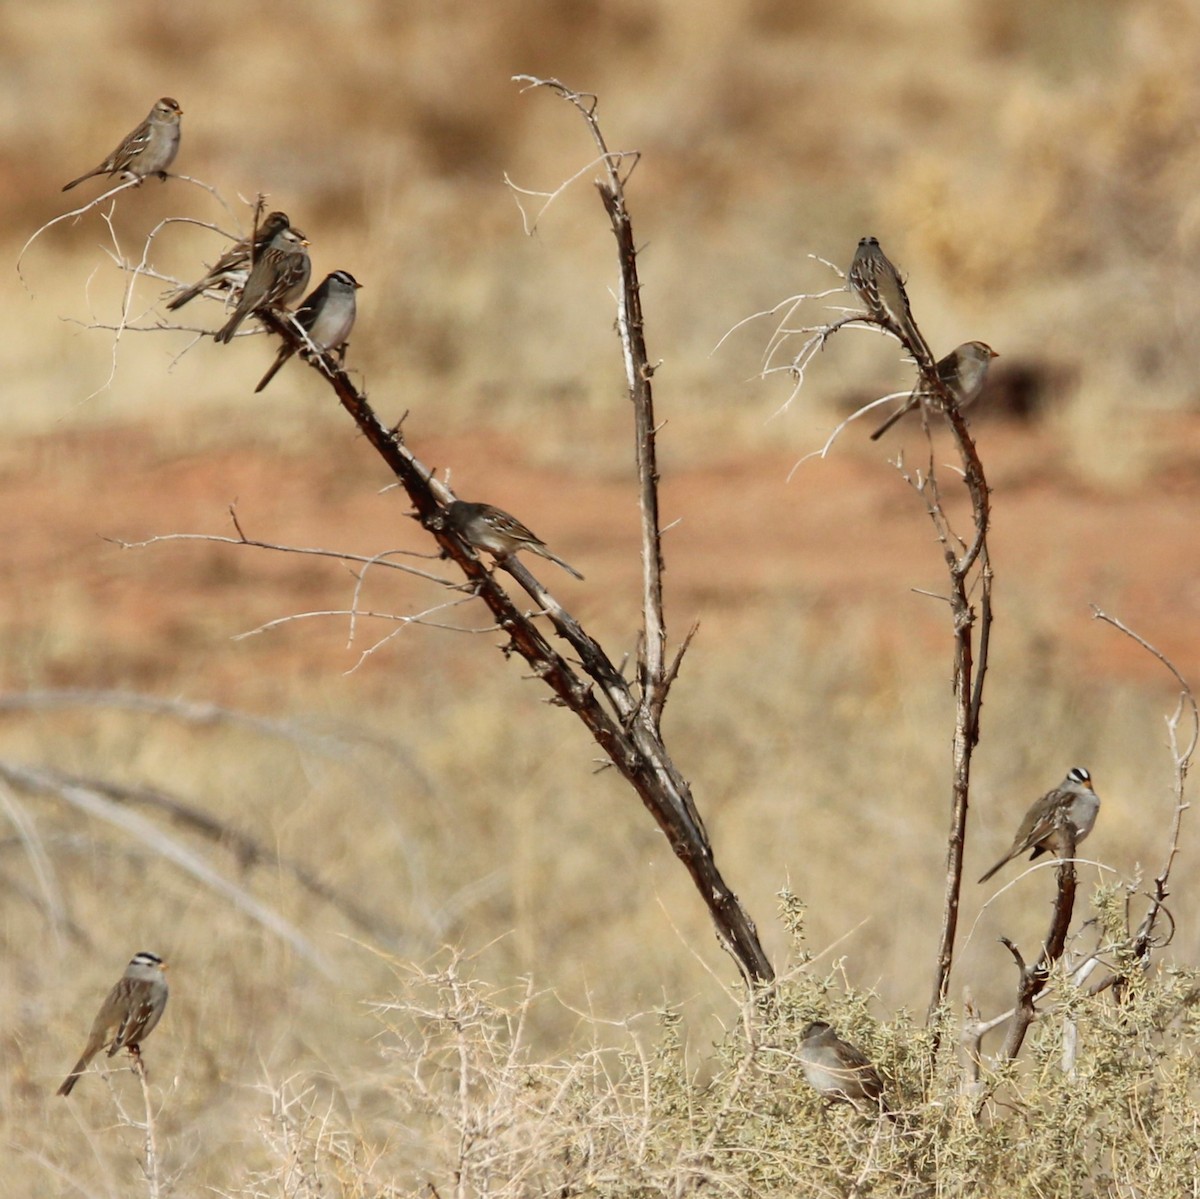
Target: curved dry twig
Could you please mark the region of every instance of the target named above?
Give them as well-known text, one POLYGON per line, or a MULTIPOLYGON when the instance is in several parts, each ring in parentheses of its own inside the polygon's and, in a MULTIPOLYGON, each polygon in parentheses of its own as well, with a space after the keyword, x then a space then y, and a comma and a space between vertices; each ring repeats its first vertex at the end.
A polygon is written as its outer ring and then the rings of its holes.
POLYGON ((140 815, 119 804, 89 785, 60 778, 49 770, 0 761, 0 776, 12 786, 29 791, 56 796, 84 813, 126 832, 215 892, 222 895, 251 919, 292 946, 297 953, 329 978, 335 977, 331 962, 296 926, 243 889, 219 874, 204 860, 140 815))
MULTIPOLYGON (((401 946, 402 939, 398 930, 360 905, 357 901, 324 882, 308 867, 221 820, 193 804, 157 788, 121 785, 111 781, 72 775, 61 771, 42 767, 38 778, 47 786, 53 784, 56 789, 75 787, 90 789, 122 805, 138 805, 163 813, 176 823, 231 853, 243 871, 256 867, 265 867, 293 878, 301 888, 332 907, 362 931, 395 947, 401 946)), ((0 773, 7 767, 0 761, 0 773)))
MULTIPOLYGON (((1166 718, 1169 749, 1172 755, 1174 804, 1163 864, 1155 878, 1147 910, 1137 929, 1132 932, 1126 947, 1126 957, 1144 968, 1148 963, 1151 950, 1156 947, 1155 928, 1160 915, 1165 915, 1174 930, 1174 919, 1164 905, 1169 895, 1169 881, 1172 868, 1179 853, 1183 815, 1191 805, 1186 799, 1186 781, 1200 738, 1200 707, 1189 684, 1183 675, 1165 654, 1121 621, 1092 605, 1093 617, 1110 625, 1135 642, 1167 669, 1181 688, 1175 711, 1166 718), (1182 747, 1179 738, 1180 725, 1186 715, 1191 728, 1182 747)), ((1095 985, 1097 992, 1109 986, 1120 987, 1124 980, 1122 975, 1114 974, 1095 985)))
POLYGON ((234 635, 233 640, 244 640, 295 622, 318 618, 337 617, 349 618, 351 627, 348 646, 353 644, 353 632, 356 620, 365 618, 384 621, 405 628, 415 624, 455 632, 491 632, 492 628, 478 629, 468 629, 427 619, 432 614, 469 603, 474 596, 463 596, 432 606, 420 613, 402 614, 352 608, 317 610, 292 613, 269 620, 256 627, 234 635))
POLYGON ((33 294, 29 287, 22 269, 22 264, 25 254, 35 241, 51 228, 65 221, 73 219, 77 220, 94 208, 123 191, 140 185, 141 179, 126 179, 94 199, 77 208, 53 218, 38 228, 25 242, 18 253, 15 268, 23 286, 29 294, 33 294))
MULTIPOLYGON (((923 473, 909 474, 898 459, 898 470, 923 501, 941 544, 950 584, 943 600, 948 606, 953 642, 953 680, 955 699, 955 726, 952 750, 951 796, 943 912, 927 1021, 932 1028, 931 1055, 936 1055, 940 1044, 940 1025, 954 957, 966 838, 971 759, 978 740, 990 640, 992 572, 986 544, 991 519, 988 489, 979 455, 956 402, 940 374, 914 319, 903 328, 891 316, 853 310, 832 323, 790 330, 790 319, 806 295, 786 302, 786 313, 770 338, 765 354, 764 377, 771 372, 769 363, 791 336, 805 337, 789 368, 796 382, 783 407, 791 403, 802 385, 810 362, 834 334, 847 327, 873 327, 901 343, 918 371, 913 388, 930 397, 932 406, 945 413, 959 455, 961 475, 971 503, 971 537, 958 535, 944 507, 936 473, 931 441, 929 461, 923 473)), ((789 473, 788 478, 810 457, 825 457, 847 425, 885 400, 875 400, 839 423, 822 448, 800 459, 789 473)), ((840 269, 827 263, 836 275, 847 277, 840 269)))
POLYGON ((459 586, 444 576, 439 576, 404 563, 391 561, 391 557, 399 555, 428 559, 434 556, 411 550, 387 550, 374 555, 364 555, 316 547, 303 547, 265 541, 247 536, 241 526, 235 505, 229 507, 231 518, 238 535, 234 537, 225 535, 190 533, 159 534, 137 541, 128 541, 116 538, 104 538, 122 549, 142 549, 161 543, 176 541, 196 541, 247 547, 282 553, 317 556, 360 565, 365 569, 375 566, 390 570, 395 570, 444 587, 459 586))
POLYGON ((51 927, 56 937, 61 937, 61 932, 69 923, 66 907, 54 868, 33 820, 8 787, 0 787, 0 808, 10 823, 24 851, 51 927))

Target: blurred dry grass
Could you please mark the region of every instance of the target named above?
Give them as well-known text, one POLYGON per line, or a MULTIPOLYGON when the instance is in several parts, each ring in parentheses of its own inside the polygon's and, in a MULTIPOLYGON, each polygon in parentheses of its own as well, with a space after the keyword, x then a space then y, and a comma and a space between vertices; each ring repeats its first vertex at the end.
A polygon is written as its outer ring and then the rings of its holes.
MULTIPOLYGON (((828 282, 806 253, 842 260, 868 229, 905 265, 922 322, 935 346, 983 335, 1011 362, 1062 382, 1039 431, 993 434, 1002 612, 978 768, 972 863, 1005 845, 1025 804, 1077 761, 1092 767, 1106 805, 1089 850, 1127 875, 1159 860, 1168 796, 1161 719, 1173 696, 1106 634, 1083 629, 1082 602, 1100 598, 1194 667, 1200 588, 1185 555, 1195 517, 1196 156, 1200 31, 1193 6, 1179 2, 849 4, 517 2, 507 4, 263 3, 238 10, 138 2, 117 6, 66 4, 0 10, 0 210, 11 259, 31 229, 61 210, 60 183, 102 156, 163 92, 185 107, 181 170, 282 206, 313 235, 316 272, 345 266, 366 283, 351 356, 380 406, 463 491, 511 506, 552 542, 584 547, 579 613, 614 646, 633 638, 632 500, 620 491, 629 458, 611 313, 612 245, 586 181, 564 195, 529 241, 501 177, 548 189, 586 163, 589 149, 566 107, 517 92, 510 75, 540 72, 598 92, 611 144, 643 151, 632 194, 665 438, 668 498, 689 521, 667 541, 675 625, 705 620, 668 714, 670 744, 695 786, 723 867, 781 963, 792 945, 772 911, 785 881, 809 903, 808 944, 839 956, 882 1013, 924 1005, 941 887, 949 699, 935 621, 903 589, 936 585, 937 557, 904 490, 858 452, 785 490, 781 478, 850 395, 895 385, 891 356, 831 348, 792 411, 770 423, 778 390, 748 382, 766 332, 744 331, 712 357, 718 337, 748 313, 828 282)), ((247 394, 268 351, 255 341, 170 362, 180 344, 127 337, 108 389, 109 343, 58 319, 112 309, 111 275, 89 280, 104 231, 94 217, 39 241, 24 264, 34 299, 5 280, 7 546, 19 568, 0 598, 7 686, 124 686, 263 712, 313 733, 297 744, 234 729, 90 709, 0 718, 3 756, 168 788, 313 867, 397 929, 391 953, 422 960, 454 942, 497 980, 530 974, 564 1001, 540 1010, 529 1036, 546 1054, 605 1036, 575 1012, 619 1020, 664 1002, 681 1007, 700 1057, 732 1013, 725 961, 668 848, 616 779, 590 773, 587 739, 479 638, 415 630, 354 675, 340 638, 310 625, 231 645, 229 635, 280 614, 347 600, 343 572, 196 545, 122 555, 95 538, 222 527, 222 506, 236 497, 252 533, 364 551, 415 541, 344 422, 300 369, 252 405, 247 394)), ((0 1126, 23 1194, 130 1191, 138 1138, 110 1130, 102 1083, 88 1077, 68 1105, 50 1098, 102 993, 133 950, 158 949, 174 962, 172 1006, 146 1054, 166 1099, 160 1133, 188 1188, 238 1186, 274 1161, 251 1127, 271 1106, 259 1089, 295 1078, 371 1138, 395 1137, 393 1079, 369 1005, 403 984, 359 929, 272 871, 221 867, 305 929, 337 966, 332 982, 152 853, 48 800, 14 795, 46 849, 67 919, 49 921, 25 843, 5 836, 0 1126)), ((1045 920, 1036 878, 979 912, 969 892, 960 974, 989 1010, 1006 1001, 1013 980, 997 934, 1033 945, 1045 920)), ((217 208, 174 183, 122 197, 119 228, 125 245, 180 204, 209 219, 217 208)), ((220 247, 209 234, 172 230, 155 265, 187 278, 220 247)), ((1174 958, 1195 961, 1200 896, 1180 878, 1174 958)), ((379 591, 400 612, 413 596, 379 591)))

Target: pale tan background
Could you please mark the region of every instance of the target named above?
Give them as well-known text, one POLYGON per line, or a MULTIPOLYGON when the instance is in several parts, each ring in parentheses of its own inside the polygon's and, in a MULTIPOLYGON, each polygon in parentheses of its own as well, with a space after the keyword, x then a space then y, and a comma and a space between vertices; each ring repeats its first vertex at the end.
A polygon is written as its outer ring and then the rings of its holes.
MULTIPOLYGON (((615 656, 635 647, 638 573, 627 409, 612 322, 613 244, 586 170, 528 239, 504 179, 547 190, 588 165, 593 149, 576 114, 547 94, 522 95, 511 75, 541 73, 598 93, 609 144, 644 154, 630 185, 663 435, 670 614, 676 636, 703 622, 667 716, 671 746, 694 785, 722 866, 781 965, 788 953, 773 897, 788 882, 809 904, 810 945, 879 995, 879 1013, 926 1002, 938 912, 949 751, 949 649, 936 592, 941 560, 917 503, 885 459, 921 447, 914 426, 875 448, 856 424, 828 460, 787 476, 853 402, 904 386, 895 352, 868 333, 848 333, 824 353, 786 413, 787 380, 755 380, 772 322, 760 320, 713 347, 743 317, 836 280, 808 254, 846 264, 860 235, 874 232, 905 270, 920 323, 938 351, 978 336, 1000 349, 999 379, 1033 378, 1041 410, 1026 423, 983 412, 975 423, 994 491, 998 618, 968 860, 972 879, 1004 848, 1026 804, 1077 762, 1091 767, 1106 806, 1087 850, 1128 878, 1161 856, 1169 777, 1161 718, 1174 701, 1161 673, 1088 616, 1100 602, 1200 674, 1195 353, 1200 22, 1189 3, 675 3, 51 4, 0 9, 5 237, 10 264, 30 232, 100 183, 60 196, 61 183, 101 159, 164 92, 185 108, 179 171, 286 209, 312 238, 315 272, 348 268, 365 284, 350 356, 379 409, 462 493, 512 508, 589 577, 553 585, 615 656)), ((286 614, 347 606, 353 581, 340 566, 193 543, 122 552, 106 539, 228 529, 232 501, 252 536, 366 552, 423 545, 371 454, 314 378, 291 365, 261 398, 250 392, 272 352, 253 338, 224 349, 159 332, 122 339, 111 384, 112 339, 71 322, 112 319, 123 284, 99 249, 107 234, 96 215, 53 228, 0 283, 9 332, 0 342, 9 435, 0 457, 8 568, 0 594, 6 688, 115 687, 227 706, 321 731, 363 729, 391 748, 304 743, 97 709, 0 718, 2 755, 169 789, 314 868, 398 930, 389 950, 419 959, 454 941, 500 981, 528 972, 571 1004, 617 1019, 664 1002, 683 1005, 699 1047, 732 1009, 718 984, 732 973, 667 846, 572 722, 481 637, 412 627, 357 667, 359 651, 383 633, 317 618, 243 641, 232 636, 286 614)), ((6 1031, 0 1056, 4 1134, 43 1193, 53 1185, 35 1154, 86 1180, 96 1171, 72 1112, 90 1129, 108 1118, 102 1083, 87 1078, 68 1105, 50 1099, 104 990, 137 948, 172 958, 175 997, 147 1056, 163 1088, 165 1142, 191 1182, 230 1186, 252 1160, 258 1082, 314 1078, 365 1126, 387 1103, 368 1004, 398 985, 361 932, 269 871, 245 872, 218 850, 213 862, 297 922, 338 967, 333 985, 224 903, 136 845, 52 801, 19 797, 52 871, 39 881, 27 839, 4 835, 6 1031)), ((998 1005, 1013 981, 999 932, 1032 946, 1046 913, 1045 875, 1005 893, 971 933, 955 983, 998 1005)), ((167 214, 231 223, 200 190, 154 182, 121 197, 115 226, 127 253, 167 214)), ((222 246, 213 234, 172 226, 155 243, 154 266, 189 280, 222 246)), ((364 600, 378 611, 414 612, 438 593, 375 577, 364 600)), ((1180 863, 1178 959, 1196 961, 1196 903, 1180 863)), ((567 1043, 578 1017, 562 1007, 533 1032, 549 1046, 567 1043)), ((102 1138, 93 1149, 120 1177, 128 1157, 102 1138)), ((196 301, 187 318, 217 328, 218 308, 196 301)), ((971 885, 963 918, 969 932, 984 894, 971 885)))

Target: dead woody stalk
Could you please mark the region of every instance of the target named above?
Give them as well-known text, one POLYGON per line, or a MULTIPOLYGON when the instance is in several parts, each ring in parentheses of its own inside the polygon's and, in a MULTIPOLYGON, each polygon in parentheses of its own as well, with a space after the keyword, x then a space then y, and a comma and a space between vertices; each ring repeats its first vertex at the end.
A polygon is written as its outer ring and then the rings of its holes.
MULTIPOLYGON (((668 662, 661 582, 662 568, 651 378, 653 373, 644 342, 635 246, 620 167, 630 156, 608 152, 596 117, 594 98, 573 93, 555 81, 523 79, 530 87, 549 87, 579 110, 600 150, 604 177, 596 183, 617 240, 620 269, 617 323, 634 410, 643 540, 643 621, 636 688, 630 684, 602 648, 512 554, 498 564, 527 592, 578 661, 572 665, 515 602, 459 536, 444 523, 444 504, 454 497, 409 450, 399 429, 386 429, 341 366, 324 358, 316 364, 343 406, 407 492, 418 519, 460 569, 508 639, 505 652, 520 655, 563 705, 582 721, 608 759, 635 790, 691 876, 714 921, 719 939, 751 985, 772 982, 775 973, 760 943, 755 925, 719 872, 706 831, 686 781, 666 749, 660 730, 662 713, 688 642, 668 662)), ((300 336, 290 322, 268 311, 261 316, 272 331, 300 350, 300 336)))
POLYGON ((952 678, 955 701, 955 725, 952 752, 950 806, 943 908, 928 1017, 932 1029, 931 1054, 938 1052, 955 947, 963 874, 972 754, 979 740, 981 707, 992 615, 991 599, 992 577, 987 541, 990 521, 989 491, 981 462, 955 395, 912 315, 902 279, 873 238, 863 238, 850 270, 849 283, 867 308, 816 330, 792 364, 793 374, 802 381, 806 362, 831 335, 849 324, 874 324, 898 340, 918 368, 913 397, 920 397, 920 405, 945 417, 956 447, 971 508, 971 530, 968 537, 956 532, 943 505, 931 441, 925 470, 913 472, 901 466, 905 478, 923 501, 942 549, 950 585, 944 598, 949 611, 953 642, 952 678))

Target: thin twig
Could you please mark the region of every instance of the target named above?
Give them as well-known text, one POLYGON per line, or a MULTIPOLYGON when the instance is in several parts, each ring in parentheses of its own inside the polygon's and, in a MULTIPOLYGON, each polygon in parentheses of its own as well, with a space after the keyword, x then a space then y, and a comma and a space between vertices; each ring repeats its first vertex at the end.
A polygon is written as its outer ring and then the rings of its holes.
MULTIPOLYGON (((1093 617, 1109 624, 1141 646, 1167 669, 1181 688, 1175 711, 1166 718, 1169 750, 1172 755, 1174 807, 1168 833, 1168 842, 1162 867, 1155 878, 1148 909, 1135 932, 1131 934, 1127 947, 1127 958, 1144 966, 1148 964, 1150 950, 1155 945, 1154 932, 1159 915, 1164 914, 1174 923, 1165 905, 1169 892, 1170 873, 1179 851, 1183 815, 1191 805, 1186 799, 1186 782, 1192 759, 1200 742, 1200 711, 1194 693, 1184 676, 1162 652, 1122 622, 1093 605, 1093 617), (1186 714, 1191 727, 1182 749, 1179 741, 1179 727, 1186 714)), ((1122 976, 1115 974, 1095 985, 1097 991, 1122 982, 1122 976)))
POLYGON ((157 1143, 155 1115, 148 1084, 147 1071, 141 1053, 134 1054, 134 1071, 138 1078, 142 1091, 145 1108, 145 1154, 144 1171, 150 1199, 161 1199, 162 1192, 161 1173, 161 1166, 157 1143))
POLYGON ((25 242, 18 254, 15 265, 19 277, 26 291, 32 294, 21 268, 21 264, 28 249, 41 235, 60 223, 73 218, 78 219, 111 197, 115 197, 118 193, 140 185, 141 179, 125 179, 119 184, 78 208, 51 219, 36 230, 25 242))

